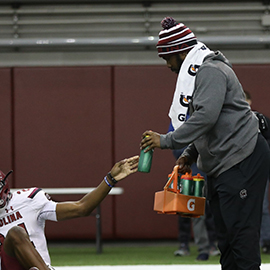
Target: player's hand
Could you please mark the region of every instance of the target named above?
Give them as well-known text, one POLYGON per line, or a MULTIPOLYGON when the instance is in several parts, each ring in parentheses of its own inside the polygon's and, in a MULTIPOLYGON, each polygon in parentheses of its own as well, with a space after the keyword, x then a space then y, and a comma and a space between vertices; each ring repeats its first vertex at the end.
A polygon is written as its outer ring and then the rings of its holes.
POLYGON ((111 170, 111 174, 114 179, 118 181, 119 181, 123 179, 129 175, 137 171, 138 164, 139 160, 139 156, 134 156, 120 161, 115 164, 111 170))
POLYGON ((179 171, 181 174, 190 173, 191 171, 191 167, 190 169, 192 162, 191 163, 189 159, 187 159, 189 158, 185 156, 181 156, 177 159, 176 164, 177 165, 179 165, 179 171))
POLYGON ((157 133, 152 131, 147 131, 142 134, 142 139, 140 145, 141 150, 142 148, 146 152, 150 151, 152 149, 156 148, 160 148, 160 134, 157 133), (146 149, 144 148, 149 147, 146 149))

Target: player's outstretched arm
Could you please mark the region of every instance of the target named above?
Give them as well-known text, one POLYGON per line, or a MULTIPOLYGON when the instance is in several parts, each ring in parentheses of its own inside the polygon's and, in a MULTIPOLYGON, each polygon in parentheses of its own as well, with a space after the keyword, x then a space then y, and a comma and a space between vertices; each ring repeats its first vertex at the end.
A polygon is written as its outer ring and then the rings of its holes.
POLYGON ((117 181, 121 181, 129 175, 137 171, 137 168, 139 159, 138 155, 133 157, 129 158, 116 163, 111 170, 110 175, 106 176, 96 189, 84 196, 81 200, 73 202, 62 202, 57 204, 56 209, 56 213, 58 221, 63 220, 75 218, 77 217, 88 216, 107 195, 111 189, 114 185, 113 180, 117 181))

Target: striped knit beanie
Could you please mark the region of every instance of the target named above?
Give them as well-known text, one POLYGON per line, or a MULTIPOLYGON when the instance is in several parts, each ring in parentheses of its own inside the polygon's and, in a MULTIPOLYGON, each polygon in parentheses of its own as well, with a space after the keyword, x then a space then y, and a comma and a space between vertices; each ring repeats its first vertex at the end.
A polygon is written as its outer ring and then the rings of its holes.
POLYGON ((193 32, 187 27, 182 23, 178 23, 171 17, 165 17, 161 23, 163 30, 159 34, 159 40, 157 44, 158 54, 160 58, 164 56, 183 52, 188 51, 194 47, 197 43, 197 39, 193 32))

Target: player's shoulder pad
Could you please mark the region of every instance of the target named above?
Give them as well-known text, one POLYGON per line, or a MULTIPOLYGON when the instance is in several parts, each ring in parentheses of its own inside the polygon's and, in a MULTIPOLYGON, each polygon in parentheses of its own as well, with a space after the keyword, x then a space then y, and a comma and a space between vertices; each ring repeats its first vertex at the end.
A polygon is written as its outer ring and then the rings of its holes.
POLYGON ((29 194, 28 198, 33 199, 34 199, 37 194, 39 194, 41 196, 45 196, 47 200, 51 200, 51 198, 45 191, 40 188, 36 188, 38 187, 32 189, 30 194, 29 194))
POLYGON ((44 195, 48 198, 46 199, 50 199, 49 195, 48 197, 47 195, 41 188, 33 187, 31 188, 23 189, 15 191, 14 193, 16 193, 18 195, 23 195, 28 198, 30 199, 34 199, 39 193, 41 196, 44 195))
POLYGON ((32 199, 43 189, 39 188, 33 188, 28 196, 28 198, 32 199))

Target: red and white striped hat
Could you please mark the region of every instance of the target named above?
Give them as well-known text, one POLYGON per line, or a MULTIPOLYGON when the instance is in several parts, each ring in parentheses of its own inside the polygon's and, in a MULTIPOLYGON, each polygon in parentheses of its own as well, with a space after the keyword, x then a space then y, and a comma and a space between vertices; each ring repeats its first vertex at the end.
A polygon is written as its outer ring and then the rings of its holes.
POLYGON ((159 34, 159 40, 157 44, 158 54, 160 58, 164 56, 183 52, 188 51, 194 47, 197 43, 197 39, 193 32, 187 27, 182 23, 178 23, 171 17, 165 17, 161 22, 163 29, 159 34))

